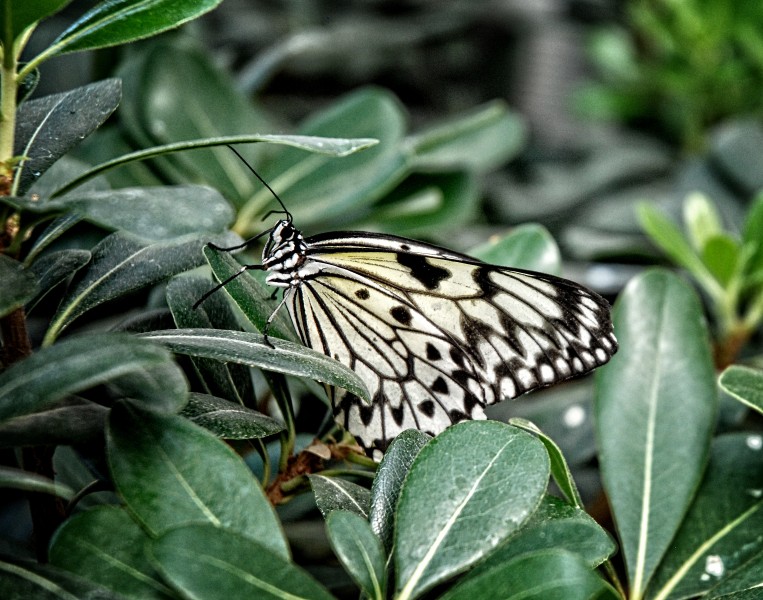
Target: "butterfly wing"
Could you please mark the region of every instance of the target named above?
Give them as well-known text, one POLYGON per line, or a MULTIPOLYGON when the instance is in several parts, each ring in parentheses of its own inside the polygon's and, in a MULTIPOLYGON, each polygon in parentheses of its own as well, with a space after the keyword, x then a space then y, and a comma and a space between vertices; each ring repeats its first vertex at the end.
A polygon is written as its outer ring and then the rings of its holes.
POLYGON ((293 322, 305 344, 339 360, 362 376, 372 394, 371 406, 342 390, 333 391, 334 408, 337 418, 365 448, 383 450, 400 431, 412 427, 435 434, 454 422, 468 418, 484 418, 482 407, 588 371, 608 361, 617 349, 607 302, 598 295, 570 281, 548 275, 488 265, 461 254, 402 238, 351 232, 319 235, 306 240, 307 252, 301 285, 288 291, 288 303, 293 322))

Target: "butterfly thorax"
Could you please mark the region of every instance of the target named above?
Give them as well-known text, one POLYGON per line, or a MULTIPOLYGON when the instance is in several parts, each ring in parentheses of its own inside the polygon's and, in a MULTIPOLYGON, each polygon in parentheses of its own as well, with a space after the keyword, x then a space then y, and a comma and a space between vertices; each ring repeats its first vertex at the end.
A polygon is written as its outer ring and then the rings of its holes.
POLYGON ((299 269, 306 260, 306 248, 301 232, 294 227, 290 220, 280 220, 273 229, 263 251, 262 262, 263 266, 269 273, 266 279, 268 284, 278 287, 290 287, 300 284, 299 269))

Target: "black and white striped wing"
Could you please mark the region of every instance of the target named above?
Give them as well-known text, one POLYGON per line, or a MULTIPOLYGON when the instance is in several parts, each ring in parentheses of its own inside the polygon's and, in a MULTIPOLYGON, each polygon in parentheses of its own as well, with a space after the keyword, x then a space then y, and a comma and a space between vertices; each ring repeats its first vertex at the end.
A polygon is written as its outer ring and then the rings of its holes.
POLYGON ((370 406, 343 390, 335 390, 333 400, 336 417, 366 449, 383 450, 397 434, 411 426, 435 435, 454 422, 470 418, 484 418, 483 406, 587 372, 608 361, 617 349, 607 302, 596 294, 572 282, 552 276, 489 265, 437 247, 400 238, 362 233, 333 233, 306 239, 307 253, 300 285, 287 291, 287 301, 292 319, 304 343, 342 362, 362 376, 373 398, 370 406))

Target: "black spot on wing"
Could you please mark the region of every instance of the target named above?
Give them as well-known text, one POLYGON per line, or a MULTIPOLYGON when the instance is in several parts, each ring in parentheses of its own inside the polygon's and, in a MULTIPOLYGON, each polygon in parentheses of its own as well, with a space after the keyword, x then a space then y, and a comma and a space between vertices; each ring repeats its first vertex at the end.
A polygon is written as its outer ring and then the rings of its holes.
POLYGON ((443 394, 447 394, 449 390, 447 383, 441 375, 432 383, 431 389, 436 392, 443 394))
POLYGON ((409 309, 401 305, 393 307, 394 308, 390 309, 390 313, 393 318, 404 325, 408 325, 411 323, 412 317, 409 309))
POLYGON ((432 418, 435 412, 435 405, 433 401, 429 400, 426 400, 420 403, 419 403, 417 407, 419 411, 427 417, 432 418))
POLYGON ((420 282, 423 286, 429 290, 436 290, 439 286, 440 282, 451 277, 451 273, 446 269, 431 264, 426 257, 413 254, 403 253, 397 253, 396 256, 398 262, 409 269, 411 276, 420 282))
POLYGON ((441 360, 442 356, 438 349, 431 343, 427 343, 426 348, 426 356, 428 360, 432 361, 436 361, 441 360))
POLYGON ((365 300, 369 299, 370 295, 368 290, 364 288, 361 288, 355 291, 355 295, 358 299, 365 300))

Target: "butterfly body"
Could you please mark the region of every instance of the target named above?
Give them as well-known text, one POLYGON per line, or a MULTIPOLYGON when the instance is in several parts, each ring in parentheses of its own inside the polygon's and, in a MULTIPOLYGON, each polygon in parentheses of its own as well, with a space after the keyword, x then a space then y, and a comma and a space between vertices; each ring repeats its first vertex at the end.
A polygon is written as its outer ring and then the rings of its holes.
POLYGON ((331 389, 330 395, 336 419, 376 458, 396 435, 407 428, 416 428, 434 435, 461 419, 484 418, 484 407, 589 371, 608 361, 617 349, 607 302, 595 293, 571 281, 543 274, 491 265, 439 247, 399 237, 361 232, 336 232, 303 238, 289 218, 280 220, 271 231, 263 253, 262 268, 268 271, 267 283, 284 289, 284 300, 302 343, 347 365, 363 379, 371 395, 370 405, 342 389, 331 389))

